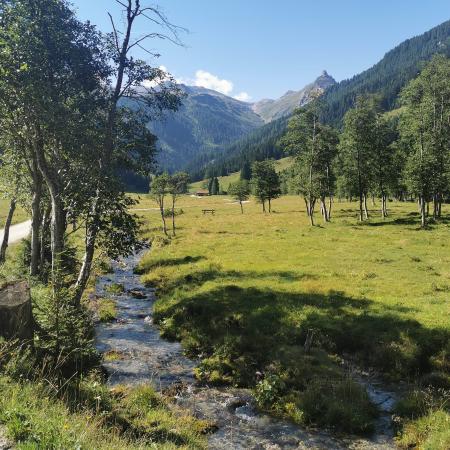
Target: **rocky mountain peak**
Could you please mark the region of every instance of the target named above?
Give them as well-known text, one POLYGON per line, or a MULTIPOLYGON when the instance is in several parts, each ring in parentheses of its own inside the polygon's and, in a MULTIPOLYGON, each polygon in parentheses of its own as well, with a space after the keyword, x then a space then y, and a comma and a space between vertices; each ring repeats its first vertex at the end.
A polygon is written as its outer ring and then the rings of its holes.
POLYGON ((318 87, 324 90, 325 89, 335 84, 336 84, 336 82, 334 78, 330 75, 328 73, 326 70, 323 70, 320 76, 315 80, 314 84, 318 87))

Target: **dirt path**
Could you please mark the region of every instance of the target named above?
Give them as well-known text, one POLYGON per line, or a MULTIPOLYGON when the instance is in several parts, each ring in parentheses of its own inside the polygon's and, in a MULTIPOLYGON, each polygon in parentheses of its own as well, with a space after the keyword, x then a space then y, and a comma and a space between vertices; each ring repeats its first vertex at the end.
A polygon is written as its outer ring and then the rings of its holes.
MULTIPOLYGON (((9 236, 9 244, 15 243, 25 238, 30 234, 31 226, 31 220, 29 220, 24 222, 11 226, 9 236)), ((0 242, 2 242, 4 234, 4 230, 0 228, 0 242)))

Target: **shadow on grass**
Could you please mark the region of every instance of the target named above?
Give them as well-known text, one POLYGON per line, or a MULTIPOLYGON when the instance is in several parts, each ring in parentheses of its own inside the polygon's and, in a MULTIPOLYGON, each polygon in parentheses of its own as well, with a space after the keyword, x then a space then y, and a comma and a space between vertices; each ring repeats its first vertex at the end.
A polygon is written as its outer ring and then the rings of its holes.
MULTIPOLYGON (((164 299, 158 303, 154 318, 162 324, 165 335, 182 341, 189 352, 196 355, 200 353, 229 361, 230 370, 240 380, 250 382, 251 374, 280 359, 285 348, 292 347, 303 347, 309 331, 314 330, 316 347, 329 353, 350 354, 357 356, 359 360, 397 378, 413 375, 430 370, 432 357, 445 348, 450 338, 450 330, 424 328, 417 320, 403 318, 398 315, 395 306, 382 313, 372 310, 373 300, 350 298, 339 292, 327 294, 296 294, 268 289, 244 288, 229 284, 200 293, 184 291, 178 301, 165 303, 164 299)), ((170 293, 164 298, 172 298, 170 293)))
POLYGON ((200 234, 219 234, 238 235, 251 235, 254 233, 250 232, 238 232, 222 230, 220 231, 219 231, 200 230, 197 232, 200 234))

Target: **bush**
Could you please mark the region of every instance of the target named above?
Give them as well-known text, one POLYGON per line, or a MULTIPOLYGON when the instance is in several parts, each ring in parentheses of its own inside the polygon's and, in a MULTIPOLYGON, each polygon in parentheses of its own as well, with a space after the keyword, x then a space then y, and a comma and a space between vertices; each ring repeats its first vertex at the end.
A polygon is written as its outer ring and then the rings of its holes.
POLYGON ((124 288, 123 284, 117 283, 112 283, 112 284, 106 287, 105 290, 109 293, 118 295, 123 293, 125 289, 124 288))
MULTIPOLYGON (((170 208, 165 208, 163 214, 165 218, 170 217, 172 217, 172 209, 170 208)), ((183 209, 175 209, 174 211, 174 215, 177 216, 184 214, 184 213, 183 209)))

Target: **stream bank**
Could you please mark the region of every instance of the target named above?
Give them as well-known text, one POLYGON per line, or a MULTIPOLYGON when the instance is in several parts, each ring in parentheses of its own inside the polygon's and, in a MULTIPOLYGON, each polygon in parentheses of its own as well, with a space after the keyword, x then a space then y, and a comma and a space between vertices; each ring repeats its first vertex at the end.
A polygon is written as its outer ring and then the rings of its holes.
POLYGON ((108 374, 109 385, 124 384, 152 383, 158 391, 170 392, 179 406, 189 409, 195 416, 213 422, 217 431, 209 436, 208 443, 210 449, 367 449, 382 450, 395 448, 390 417, 396 394, 386 390, 378 383, 368 377, 358 376, 357 380, 367 389, 369 395, 381 412, 374 435, 370 438, 348 437, 338 437, 325 431, 302 427, 258 412, 250 390, 230 388, 217 388, 198 385, 192 372, 198 363, 184 356, 180 343, 163 340, 151 316, 155 299, 154 289, 144 287, 134 270, 142 255, 135 255, 112 264, 113 272, 98 278, 96 288, 96 296, 114 298, 117 303, 117 320, 110 323, 99 323, 96 327, 96 345, 98 350, 105 355, 104 367, 108 374), (113 284, 123 285, 124 293, 110 294, 107 287, 113 284))

